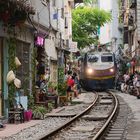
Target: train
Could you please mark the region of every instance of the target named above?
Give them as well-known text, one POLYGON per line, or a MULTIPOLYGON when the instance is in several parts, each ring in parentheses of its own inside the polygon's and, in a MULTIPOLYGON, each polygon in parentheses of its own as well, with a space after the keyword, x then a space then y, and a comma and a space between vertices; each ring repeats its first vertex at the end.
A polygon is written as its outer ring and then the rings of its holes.
POLYGON ((78 61, 80 69, 79 70, 79 77, 80 83, 82 87, 83 88, 87 90, 105 90, 114 88, 115 82, 116 69, 115 56, 113 52, 102 51, 100 52, 88 52, 83 55, 78 61))

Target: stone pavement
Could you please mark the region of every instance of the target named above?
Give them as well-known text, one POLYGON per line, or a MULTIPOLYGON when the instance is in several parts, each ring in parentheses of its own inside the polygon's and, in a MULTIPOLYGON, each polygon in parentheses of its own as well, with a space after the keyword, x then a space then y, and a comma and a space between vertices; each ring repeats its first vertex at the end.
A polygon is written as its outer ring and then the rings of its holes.
POLYGON ((136 99, 138 98, 136 97, 135 96, 123 93, 117 91, 116 93, 121 97, 124 99, 124 100, 128 105, 131 109, 132 113, 133 116, 128 128, 127 127, 127 131, 126 140, 140 140, 140 99, 136 99))
POLYGON ((43 120, 32 120, 24 123, 12 124, 6 124, 6 127, 2 130, 0 130, 0 139, 6 136, 7 137, 8 137, 19 132, 24 129, 35 125, 38 123, 39 123, 43 120))

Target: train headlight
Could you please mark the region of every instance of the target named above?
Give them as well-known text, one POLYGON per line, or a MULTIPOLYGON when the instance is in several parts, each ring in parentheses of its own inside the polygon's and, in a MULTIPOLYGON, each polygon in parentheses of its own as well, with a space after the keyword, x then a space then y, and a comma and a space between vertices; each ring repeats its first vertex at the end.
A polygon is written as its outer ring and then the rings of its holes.
POLYGON ((113 73, 114 71, 113 67, 112 69, 111 67, 110 72, 113 73))
POLYGON ((87 70, 87 74, 92 74, 93 73, 93 69, 89 68, 87 70))

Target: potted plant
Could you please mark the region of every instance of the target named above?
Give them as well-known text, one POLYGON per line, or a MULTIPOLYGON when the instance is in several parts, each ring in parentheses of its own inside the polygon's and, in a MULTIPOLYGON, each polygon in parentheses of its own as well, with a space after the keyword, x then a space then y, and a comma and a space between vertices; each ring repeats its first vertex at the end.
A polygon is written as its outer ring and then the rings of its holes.
POLYGON ((58 95, 61 96, 66 96, 67 87, 67 83, 65 82, 61 82, 63 83, 58 83, 58 95))
POLYGON ((53 82, 49 81, 48 84, 48 92, 52 93, 54 89, 53 84, 53 82))
POLYGON ((44 119, 44 116, 47 112, 46 108, 43 106, 36 106, 33 110, 33 118, 36 119, 44 119))
POLYGON ((63 83, 58 83, 58 89, 59 103, 61 105, 66 105, 68 100, 67 99, 67 83, 65 82, 61 82, 63 83))

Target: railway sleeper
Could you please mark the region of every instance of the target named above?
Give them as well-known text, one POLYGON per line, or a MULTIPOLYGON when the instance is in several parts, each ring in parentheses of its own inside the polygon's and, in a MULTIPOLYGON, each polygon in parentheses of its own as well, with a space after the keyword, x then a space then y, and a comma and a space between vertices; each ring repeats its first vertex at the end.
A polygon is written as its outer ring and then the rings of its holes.
POLYGON ((112 99, 112 96, 102 96, 101 99, 112 99))
POLYGON ((47 117, 73 117, 77 115, 78 114, 65 114, 57 113, 55 114, 48 114, 47 117))
POLYGON ((82 118, 86 120, 92 121, 96 121, 103 120, 108 118, 108 115, 101 116, 89 115, 84 115, 82 118))
POLYGON ((113 101, 109 99, 101 99, 100 102, 100 104, 104 105, 108 105, 113 103, 113 101))

